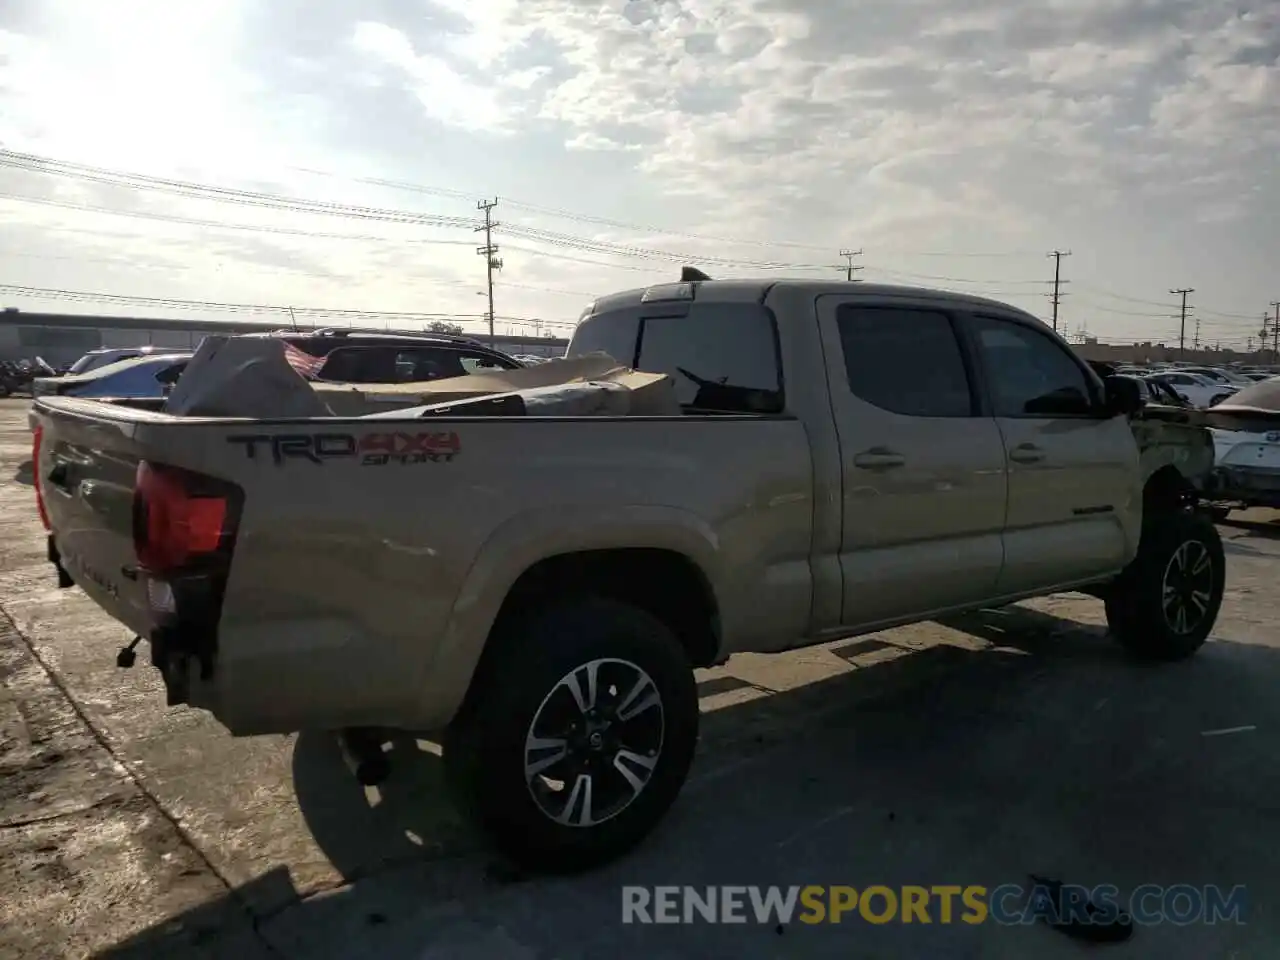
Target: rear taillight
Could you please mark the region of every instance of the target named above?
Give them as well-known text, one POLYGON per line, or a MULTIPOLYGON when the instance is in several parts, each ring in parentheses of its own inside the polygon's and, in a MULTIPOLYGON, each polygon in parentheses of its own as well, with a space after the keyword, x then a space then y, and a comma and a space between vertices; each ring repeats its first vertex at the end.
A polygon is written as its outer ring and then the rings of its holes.
POLYGON ((234 485, 183 469, 142 461, 137 468, 134 497, 133 530, 135 548, 140 568, 153 575, 168 576, 182 573, 226 559, 239 517, 240 489, 234 485))
POLYGON ((32 454, 32 461, 33 483, 39 517, 46 531, 50 531, 51 527, 41 487, 40 457, 43 439, 43 428, 40 424, 33 429, 32 454))
POLYGON ((185 469, 143 461, 137 466, 133 506, 133 539, 152 624, 148 635, 154 664, 162 671, 169 705, 189 702, 189 662, 194 658, 203 681, 212 678, 217 650, 218 626, 244 494, 238 486, 185 469))

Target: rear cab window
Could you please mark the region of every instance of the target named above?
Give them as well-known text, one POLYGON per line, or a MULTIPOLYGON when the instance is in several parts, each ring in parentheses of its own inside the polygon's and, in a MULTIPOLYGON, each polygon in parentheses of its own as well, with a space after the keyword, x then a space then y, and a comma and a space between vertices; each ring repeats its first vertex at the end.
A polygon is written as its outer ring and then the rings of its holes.
MULTIPOLYGON (((685 412, 770 414, 783 412, 784 400, 777 331, 771 312, 755 303, 694 303, 684 316, 641 316, 638 322, 635 368, 647 372, 667 374, 673 379, 678 400, 685 412)), ((616 356, 613 350, 607 350, 618 361, 628 364, 629 358, 616 356)))

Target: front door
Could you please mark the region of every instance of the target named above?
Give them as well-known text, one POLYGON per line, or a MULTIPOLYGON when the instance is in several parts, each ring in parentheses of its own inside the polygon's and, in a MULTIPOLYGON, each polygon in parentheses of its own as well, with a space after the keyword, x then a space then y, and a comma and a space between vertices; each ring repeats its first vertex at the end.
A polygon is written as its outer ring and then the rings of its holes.
POLYGON ((1003 441, 994 420, 982 414, 974 379, 954 321, 940 303, 844 295, 819 298, 819 316, 833 414, 839 440, 842 475, 842 533, 843 625, 858 627, 926 615, 943 609, 980 601, 994 595, 1002 562, 1002 533, 1006 502, 1006 473, 1003 441))
POLYGON ((1127 418, 1103 415, 1100 385, 1069 347, 1031 318, 975 316, 969 321, 1008 460, 1008 509, 1004 539, 1005 560, 1000 585, 1001 594, 1043 591, 1118 571, 1132 554, 1138 535, 1136 501, 1143 495, 1138 449, 1127 418))

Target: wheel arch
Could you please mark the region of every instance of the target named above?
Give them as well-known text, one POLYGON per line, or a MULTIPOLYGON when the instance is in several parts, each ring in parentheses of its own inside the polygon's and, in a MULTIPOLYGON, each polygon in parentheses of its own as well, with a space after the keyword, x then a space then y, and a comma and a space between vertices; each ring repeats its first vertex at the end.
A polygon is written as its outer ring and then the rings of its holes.
POLYGON ((1143 510, 1144 520, 1151 515, 1178 509, 1195 500, 1197 496, 1197 491, 1189 479, 1176 467, 1169 463, 1157 469, 1146 481, 1143 488, 1143 510))
POLYGON ((558 508, 524 515, 507 522, 489 537, 465 578, 446 627, 427 667, 417 711, 431 727, 449 722, 460 709, 495 634, 506 623, 539 604, 574 593, 605 596, 635 604, 665 622, 680 639, 695 666, 709 665, 718 655, 720 636, 719 544, 712 530, 695 516, 681 509, 655 506, 626 508, 607 512, 558 508))

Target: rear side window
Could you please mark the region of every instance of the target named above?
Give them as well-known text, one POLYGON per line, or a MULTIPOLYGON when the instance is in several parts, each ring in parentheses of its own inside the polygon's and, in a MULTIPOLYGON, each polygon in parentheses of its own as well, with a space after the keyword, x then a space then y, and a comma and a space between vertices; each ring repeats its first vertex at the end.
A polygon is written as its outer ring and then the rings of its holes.
POLYGON ((838 308, 837 323, 850 390, 855 396, 883 410, 912 417, 968 417, 975 414, 975 400, 955 330, 947 314, 919 308, 858 306, 850 304, 838 308))
POLYGON ((685 317, 649 317, 640 321, 638 370, 667 374, 675 381, 676 394, 683 408, 696 411, 738 413, 776 413, 784 409, 776 331, 771 313, 756 304, 696 304, 685 317))

